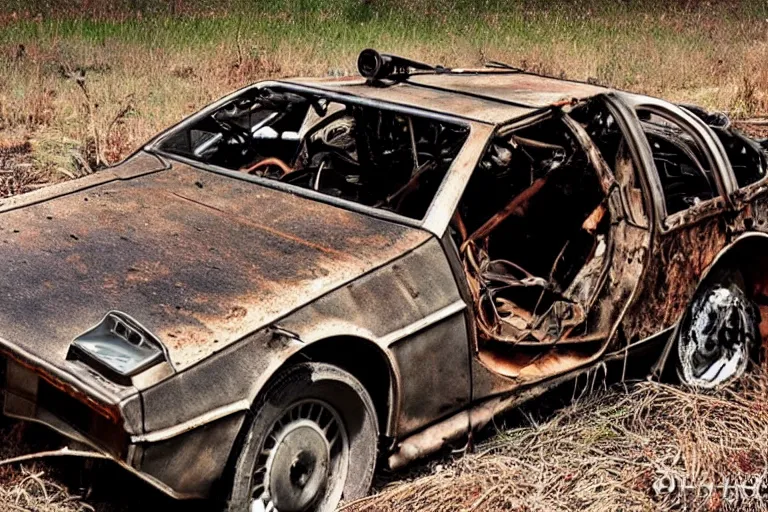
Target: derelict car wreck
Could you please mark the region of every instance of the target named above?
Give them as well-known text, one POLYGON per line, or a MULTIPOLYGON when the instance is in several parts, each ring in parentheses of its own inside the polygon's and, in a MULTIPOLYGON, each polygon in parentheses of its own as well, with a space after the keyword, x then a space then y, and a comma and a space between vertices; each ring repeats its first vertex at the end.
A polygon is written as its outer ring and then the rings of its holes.
POLYGON ((500 66, 471 70, 436 68, 367 50, 360 57, 361 78, 274 81, 255 84, 217 102, 160 135, 119 166, 91 176, 6 200, 0 207, 0 348, 3 360, 6 415, 42 423, 99 452, 175 498, 222 497, 229 510, 324 511, 367 493, 377 460, 395 469, 434 451, 547 388, 613 359, 631 367, 636 349, 657 353, 656 371, 674 369, 683 382, 701 389, 721 385, 740 376, 768 333, 768 269, 761 256, 768 248, 768 144, 740 135, 723 115, 583 83, 547 78, 500 66))

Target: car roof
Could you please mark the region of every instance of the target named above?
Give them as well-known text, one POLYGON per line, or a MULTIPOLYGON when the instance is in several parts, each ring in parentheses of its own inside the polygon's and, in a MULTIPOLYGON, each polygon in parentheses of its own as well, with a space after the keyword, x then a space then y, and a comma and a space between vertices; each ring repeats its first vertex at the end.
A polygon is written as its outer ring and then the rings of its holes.
POLYGON ((558 79, 516 71, 483 69, 479 70, 457 70, 440 74, 432 73, 414 74, 406 80, 385 86, 368 84, 363 78, 351 77, 318 79, 302 78, 280 81, 374 100, 383 101, 465 118, 485 123, 498 124, 512 120, 557 103, 575 98, 584 99, 603 93, 610 92, 610 89, 586 83, 558 79))

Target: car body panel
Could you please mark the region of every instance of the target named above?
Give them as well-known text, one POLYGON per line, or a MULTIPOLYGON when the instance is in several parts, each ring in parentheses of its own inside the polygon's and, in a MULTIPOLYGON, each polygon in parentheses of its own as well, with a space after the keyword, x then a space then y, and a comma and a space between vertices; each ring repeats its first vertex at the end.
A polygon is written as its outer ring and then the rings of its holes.
MULTIPOLYGON (((177 478, 176 469, 193 459, 199 446, 210 446, 214 438, 219 450, 193 471, 187 471, 182 487, 174 487, 175 492, 187 495, 210 486, 223 472, 226 459, 219 456, 235 443, 238 428, 262 388, 288 359, 294 358, 314 343, 338 337, 354 338, 356 343, 374 343, 390 363, 393 372, 390 396, 394 413, 382 433, 392 437, 402 437, 460 409, 469 401, 468 340, 464 314, 465 309, 439 243, 433 238, 394 261, 319 298, 281 320, 277 330, 263 330, 206 360, 182 379, 170 379, 147 390, 142 394, 147 434, 134 438, 156 456, 167 457, 168 464, 153 461, 141 467, 162 481, 177 478), (441 389, 440 393, 424 393, 424 389, 441 389), (443 371, 436 371, 435 357, 443 371), (189 446, 184 438, 196 439, 189 446), (209 415, 210 411, 219 411, 214 418, 209 415), (172 449, 159 448, 155 445, 176 447, 172 449)), ((363 367, 369 362, 361 360, 355 362, 363 367)))
POLYGON ((63 368, 70 342, 112 309, 134 316, 163 342, 176 370, 182 370, 329 291, 381 265, 426 240, 424 232, 230 178, 175 164, 173 169, 123 182, 108 183, 3 214, 0 256, 7 270, 0 282, 0 294, 13 298, 0 305, 0 336, 63 368))
POLYGON ((356 77, 328 80, 320 80, 311 78, 282 80, 287 83, 293 83, 365 98, 383 101, 471 119, 492 124, 501 124, 524 116, 557 103, 568 102, 575 98, 583 99, 608 92, 609 89, 585 83, 554 79, 527 73, 505 70, 476 70, 468 69, 449 74, 418 74, 411 76, 408 81, 387 87, 371 87, 366 85, 366 81, 356 77))

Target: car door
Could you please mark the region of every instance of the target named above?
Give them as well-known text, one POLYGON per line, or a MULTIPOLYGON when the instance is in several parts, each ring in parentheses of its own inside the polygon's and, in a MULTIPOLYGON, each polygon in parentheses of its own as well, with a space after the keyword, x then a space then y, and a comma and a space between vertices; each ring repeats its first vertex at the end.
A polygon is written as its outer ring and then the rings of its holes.
POLYGON ((522 123, 503 126, 496 133, 464 190, 448 234, 442 240, 467 302, 473 339, 473 399, 477 400, 562 375, 599 360, 617 334, 618 321, 631 301, 643 268, 650 236, 649 225, 636 177, 637 161, 628 146, 614 142, 605 155, 587 132, 588 122, 557 110, 522 123))
POLYGON ((725 245, 729 236, 726 212, 731 210, 730 195, 733 191, 732 174, 712 132, 699 120, 687 112, 664 101, 628 94, 622 94, 618 97, 629 109, 639 130, 635 135, 635 141, 649 158, 645 166, 657 215, 649 261, 638 292, 638 299, 628 312, 623 322, 624 331, 630 343, 638 342, 672 328, 684 312, 703 274, 715 257, 725 245))

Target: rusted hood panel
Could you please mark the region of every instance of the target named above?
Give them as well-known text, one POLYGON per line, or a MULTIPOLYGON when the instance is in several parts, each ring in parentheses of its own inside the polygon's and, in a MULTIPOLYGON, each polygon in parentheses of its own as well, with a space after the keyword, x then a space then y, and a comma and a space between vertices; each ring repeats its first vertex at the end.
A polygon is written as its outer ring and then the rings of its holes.
POLYGON ((166 345, 175 368, 182 370, 296 308, 419 245, 428 237, 426 233, 262 186, 177 164, 173 169, 118 182, 112 182, 0 214, 0 336, 62 368, 70 341, 100 320, 107 311, 115 309, 131 315, 157 335, 166 345))

